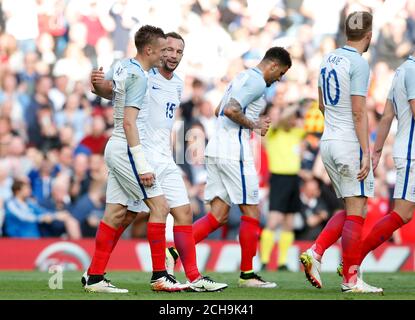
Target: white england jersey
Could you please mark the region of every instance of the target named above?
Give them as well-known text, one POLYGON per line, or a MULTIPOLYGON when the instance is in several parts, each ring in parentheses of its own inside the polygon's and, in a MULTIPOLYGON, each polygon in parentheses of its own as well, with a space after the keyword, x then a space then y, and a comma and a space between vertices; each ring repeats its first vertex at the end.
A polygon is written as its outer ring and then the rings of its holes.
POLYGON ((173 77, 169 80, 162 76, 155 67, 149 71, 148 91, 149 89, 149 98, 140 110, 137 120, 137 125, 139 132, 140 141, 145 150, 147 160, 156 163, 174 162, 171 147, 171 133, 175 118, 176 110, 179 106, 184 85, 182 80, 173 72, 173 77))
POLYGON ((324 57, 320 67, 319 86, 322 92, 325 109, 325 122, 324 131, 321 140, 337 140, 358 142, 353 120, 352 113, 351 95, 367 96, 370 72, 368 63, 355 48, 349 46, 345 46, 335 50, 324 57))
POLYGON ((115 63, 106 75, 106 79, 112 80, 113 84, 114 129, 111 137, 106 146, 104 155, 105 161, 109 171, 108 178, 106 196, 106 203, 120 204, 126 206, 132 200, 152 198, 163 194, 160 184, 156 181, 151 187, 145 187, 141 184, 134 160, 129 149, 123 126, 124 113, 125 107, 132 107, 140 109, 148 102, 147 74, 135 59, 124 59, 115 63))
POLYGON ((397 158, 403 158, 408 160, 415 159, 415 153, 413 145, 415 120, 409 102, 409 100, 415 99, 415 58, 411 55, 396 71, 389 93, 388 98, 392 103, 394 108, 396 118, 398 119, 398 125, 393 152, 393 156, 397 158))
POLYGON ((244 128, 224 115, 224 106, 233 98, 239 102, 246 117, 253 121, 257 120, 267 104, 264 96, 266 87, 262 72, 257 68, 253 68, 244 71, 237 75, 235 79, 228 85, 226 92, 221 102, 218 120, 216 130, 214 134, 210 139, 206 148, 205 155, 209 157, 220 158, 243 161, 253 161, 253 157, 250 145, 250 138, 251 130, 244 128))
POLYGON ((113 138, 126 141, 126 138, 123 126, 124 110, 126 106, 141 109, 144 104, 148 102, 147 73, 143 69, 137 60, 128 58, 116 62, 111 68, 105 76, 106 80, 113 80, 113 94, 114 122, 114 127, 111 138, 113 138))

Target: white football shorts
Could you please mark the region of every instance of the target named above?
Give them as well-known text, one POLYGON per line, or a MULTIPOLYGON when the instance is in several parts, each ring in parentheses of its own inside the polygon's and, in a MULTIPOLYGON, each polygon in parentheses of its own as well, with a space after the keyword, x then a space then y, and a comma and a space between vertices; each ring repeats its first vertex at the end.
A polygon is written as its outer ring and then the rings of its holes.
POLYGON ((394 199, 401 199, 410 201, 415 203, 415 163, 414 159, 394 158, 394 160, 397 172, 395 187, 394 192, 394 199))
POLYGON ((107 203, 127 205, 129 200, 136 199, 143 199, 152 198, 163 194, 162 190, 157 180, 157 178, 152 187, 145 187, 140 183, 132 155, 129 150, 127 142, 124 140, 111 138, 106 145, 104 157, 109 172, 108 177, 106 195, 106 201, 107 203))
POLYGON ((359 181, 357 178, 360 168, 362 156, 359 142, 353 142, 334 140, 321 141, 320 148, 323 163, 332 183, 338 198, 343 198, 357 196, 374 197, 374 179, 373 170, 371 169, 367 177, 364 181, 359 181))
POLYGON ((234 204, 242 204, 257 205, 259 202, 259 184, 257 172, 253 161, 242 161, 211 157, 206 157, 207 178, 207 182, 205 190, 205 201, 210 202, 216 197, 220 198, 229 205, 234 204))
MULTIPOLYGON (((150 162, 155 171, 156 180, 160 186, 163 193, 167 201, 170 208, 174 208, 189 204, 189 200, 187 191, 182 177, 182 173, 180 169, 174 162, 168 163, 160 163, 150 162)), ((135 201, 128 201, 128 210, 135 212, 149 212, 149 209, 143 200, 140 199, 135 201)))

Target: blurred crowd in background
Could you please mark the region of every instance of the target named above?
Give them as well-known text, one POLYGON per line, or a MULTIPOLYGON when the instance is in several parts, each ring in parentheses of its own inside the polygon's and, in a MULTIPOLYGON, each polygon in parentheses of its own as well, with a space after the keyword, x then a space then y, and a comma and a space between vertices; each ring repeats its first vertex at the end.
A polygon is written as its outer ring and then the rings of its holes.
MULTIPOLYGON (((343 205, 335 197, 319 155, 319 140, 325 123, 317 104, 317 82, 322 56, 345 43, 343 24, 346 16, 353 11, 370 10, 374 17, 373 42, 369 51, 363 55, 369 62, 372 70, 368 99, 370 139, 372 146, 376 137, 376 131, 395 69, 413 52, 415 45, 415 0, 260 0, 98 0, 0 0, 0 225, 4 236, 23 237, 40 237, 51 236, 75 239, 94 236, 105 205, 106 170, 103 152, 113 126, 111 103, 92 94, 89 79, 92 69, 102 66, 106 72, 114 60, 135 55, 133 36, 140 26, 147 24, 159 26, 166 32, 175 31, 182 35, 186 43, 183 60, 176 72, 186 83, 181 106, 177 111, 176 136, 175 154, 185 154, 181 166, 196 220, 210 209, 202 202, 206 173, 203 163, 203 146, 215 130, 216 119, 214 112, 229 81, 242 70, 255 66, 270 46, 284 46, 291 53, 294 64, 281 81, 267 89, 267 114, 272 118, 272 127, 266 138, 253 137, 253 143, 260 177, 262 225, 266 225, 269 198, 273 196, 268 191, 270 173, 284 173, 284 164, 275 167, 272 160, 294 152, 291 160, 299 163, 297 173, 301 179, 300 194, 303 209, 295 215, 294 227, 297 239, 314 240, 330 216, 343 205), (278 140, 279 129, 301 139, 278 140)), ((395 178, 392 151, 396 123, 394 123, 376 173, 376 198, 370 199, 368 209, 372 216, 386 214, 390 207, 395 178)), ((237 239, 240 210, 233 208, 227 225, 210 236, 215 239, 237 239)), ((145 224, 138 221, 124 237, 145 237, 145 224)))

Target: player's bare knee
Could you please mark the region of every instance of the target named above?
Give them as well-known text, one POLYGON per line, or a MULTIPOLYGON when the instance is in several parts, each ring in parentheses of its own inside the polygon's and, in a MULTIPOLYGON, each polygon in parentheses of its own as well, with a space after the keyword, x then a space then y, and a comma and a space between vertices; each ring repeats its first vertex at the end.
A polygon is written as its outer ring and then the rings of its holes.
POLYGON ((170 210, 169 206, 167 202, 168 201, 163 201, 162 204, 161 202, 157 208, 157 211, 161 214, 167 217, 168 214, 170 210))
POLYGON ((122 223, 126 215, 127 209, 125 208, 120 208, 116 210, 106 211, 103 218, 104 223, 105 223, 113 227, 114 227, 118 228, 122 223))
POLYGON ((407 223, 412 219, 414 210, 415 210, 415 204, 412 203, 408 201, 399 199, 395 199, 395 204, 394 211, 400 216, 402 220, 405 224, 407 223))
POLYGON ((183 211, 184 212, 183 215, 186 219, 188 219, 192 220, 193 216, 193 213, 190 205, 187 205, 183 211))
POLYGON ((221 226, 227 224, 228 220, 228 219, 229 218, 225 217, 222 219, 218 220, 218 221, 221 226))
POLYGON ((123 220, 124 220, 126 215, 126 211, 124 210, 119 210, 121 211, 117 211, 112 217, 114 222, 118 224, 121 224, 123 220))
POLYGON ((188 225, 192 224, 193 218, 193 213, 190 205, 180 206, 182 207, 173 208, 169 211, 173 216, 176 224, 181 225, 188 225))
POLYGON ((411 220, 413 216, 413 207, 412 210, 408 210, 403 212, 403 213, 400 214, 400 218, 401 217, 403 222, 406 224, 411 221, 411 220))
POLYGON ((228 222, 228 218, 229 214, 227 213, 214 214, 212 213, 215 217, 216 219, 219 223, 219 224, 223 225, 227 223, 228 222))
POLYGON ((239 206, 242 213, 244 215, 251 218, 259 220, 260 216, 260 213, 258 207, 255 205, 241 205, 239 206))
POLYGON ((163 197, 158 197, 157 199, 155 198, 151 201, 147 203, 147 205, 150 209, 151 214, 154 216, 161 217, 159 218, 165 219, 167 216, 170 210, 169 206, 165 198, 163 197))
POLYGON ((135 219, 137 215, 137 213, 131 211, 127 211, 121 224, 124 227, 128 227, 135 219))

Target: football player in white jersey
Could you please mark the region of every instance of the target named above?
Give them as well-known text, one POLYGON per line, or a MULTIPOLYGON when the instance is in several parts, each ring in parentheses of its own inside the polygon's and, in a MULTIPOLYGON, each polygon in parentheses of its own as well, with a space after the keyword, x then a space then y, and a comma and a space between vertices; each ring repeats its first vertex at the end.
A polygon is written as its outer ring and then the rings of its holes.
MULTIPOLYGON (((174 161, 171 148, 171 133, 175 117, 175 112, 180 103, 181 96, 183 89, 183 82, 174 72, 182 59, 184 48, 184 40, 179 34, 172 32, 166 35, 167 42, 166 51, 161 68, 154 68, 150 69, 148 78, 149 100, 143 104, 138 115, 137 123, 142 149, 149 164, 153 169, 158 183, 167 201, 174 219, 174 225, 173 229, 175 245, 182 260, 186 275, 189 280, 187 284, 191 289, 198 292, 207 291, 217 291, 225 289, 227 285, 223 283, 219 283, 199 273, 196 262, 196 254, 192 226, 193 216, 185 185, 180 170, 174 161)), ((134 220, 137 212, 150 212, 145 200, 131 198, 128 204, 128 213, 122 224, 124 229, 134 220)), ((110 96, 112 86, 110 81, 103 80, 103 72, 96 71, 92 73, 94 87, 98 89, 100 96, 110 96)), ((169 274, 169 279, 176 284, 179 283, 169 274)), ((159 231, 165 232, 165 219, 163 229, 159 231)), ((165 242, 161 244, 165 248, 165 242)))
POLYGON ((314 245, 300 256, 307 278, 315 286, 321 289, 320 265, 322 256, 325 250, 341 236, 344 268, 343 281, 341 286, 342 292, 371 293, 383 292, 382 288, 375 288, 365 283, 359 276, 360 256, 362 245, 361 235, 365 214, 367 197, 374 197, 374 179, 370 161, 366 99, 370 72, 368 62, 360 55, 368 50, 372 35, 372 15, 367 12, 353 12, 346 18, 345 25, 347 45, 337 49, 325 56, 320 68, 319 85, 319 106, 325 117, 325 125, 320 147, 323 162, 332 182, 337 196, 344 200, 346 210, 333 216, 319 236, 314 245))
POLYGON ((401 227, 412 219, 415 208, 415 177, 414 173, 415 163, 414 131, 415 127, 415 53, 407 59, 396 71, 386 103, 383 115, 378 127, 372 162, 374 171, 377 168, 385 141, 389 132, 393 120, 396 116, 398 123, 397 132, 395 138, 393 150, 393 154, 397 175, 394 192, 394 210, 392 211, 377 222, 363 241, 361 262, 369 252, 375 249, 381 244, 392 236, 393 232, 401 227))
POLYGON ((256 67, 244 71, 237 75, 228 86, 218 110, 218 121, 216 131, 209 141, 205 153, 206 164, 208 176, 205 192, 205 200, 210 203, 211 211, 204 217, 196 221, 193 227, 196 242, 200 241, 220 226, 226 223, 231 205, 237 203, 242 213, 239 237, 241 249, 241 272, 239 282, 239 287, 275 288, 277 283, 265 281, 253 271, 253 259, 256 253, 260 228, 259 223, 260 212, 258 207, 259 199, 259 190, 258 179, 250 143, 251 130, 258 129, 263 137, 268 130, 270 122, 269 118, 259 118, 266 105, 264 95, 266 88, 276 81, 279 81, 291 66, 291 59, 289 53, 281 47, 273 47, 268 50, 260 63, 256 67))
MULTIPOLYGON (((162 29, 147 25, 140 28, 135 35, 135 42, 137 53, 134 58, 120 60, 112 70, 112 79, 114 86, 113 102, 114 112, 114 130, 105 150, 105 161, 109 170, 106 197, 106 208, 104 216, 97 230, 95 252, 87 272, 82 278, 85 290, 91 292, 125 293, 129 290, 117 288, 104 278, 105 269, 115 244, 123 230, 122 223, 127 213, 128 199, 145 199, 151 209, 150 221, 158 227, 165 219, 169 210, 161 189, 154 178, 154 171, 145 158, 142 148, 136 124, 139 109, 144 105, 147 98, 147 72, 150 68, 161 65, 165 46, 165 35, 162 29)), ((165 242, 165 233, 159 232, 148 237, 152 254, 153 271, 152 285, 153 289, 169 291, 177 291, 182 290, 171 282, 164 266, 165 250, 158 244, 165 242)))

